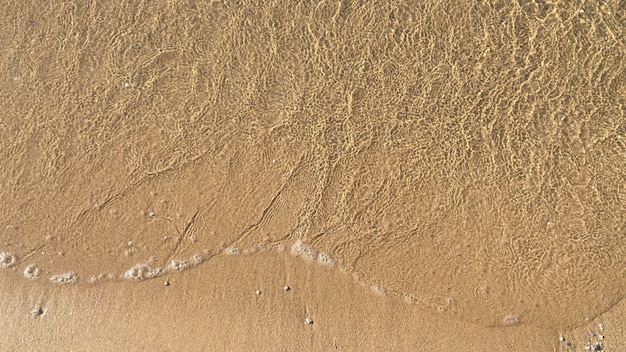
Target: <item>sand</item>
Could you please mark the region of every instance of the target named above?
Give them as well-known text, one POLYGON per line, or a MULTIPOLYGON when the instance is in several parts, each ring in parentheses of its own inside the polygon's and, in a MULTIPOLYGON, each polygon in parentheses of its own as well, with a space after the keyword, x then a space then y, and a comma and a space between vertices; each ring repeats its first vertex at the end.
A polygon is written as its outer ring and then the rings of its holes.
POLYGON ((597 346, 607 350, 625 350, 626 198, 625 34, 626 8, 619 1, 510 4, 496 1, 426 2, 165 1, 109 3, 108 2, 4 2, 1 16, 0 147, 0 267, 1 350, 289 350, 577 351, 597 346))
POLYGON ((589 331, 605 335, 603 342, 607 351, 624 350, 623 302, 598 318, 574 328, 558 331, 521 324, 505 328, 492 328, 464 322, 449 314, 436 312, 422 306, 375 295, 370 289, 359 284, 348 275, 337 274, 335 270, 316 265, 307 265, 289 255, 263 254, 237 258, 219 257, 193 270, 138 283, 103 281, 93 284, 66 286, 34 285, 26 280, 3 278, 2 303, 3 318, 1 322, 3 349, 38 351, 115 351, 119 349, 169 351, 187 350, 282 351, 302 350, 321 351, 391 350, 396 351, 420 350, 439 351, 570 351, 566 344, 571 343, 580 351, 590 342, 589 331), (33 315, 32 310, 42 309, 42 315, 33 315), (313 324, 306 324, 306 318, 312 318, 313 324), (599 330, 598 323, 603 323, 604 330, 599 330), (557 339, 562 336, 567 340, 562 343, 557 339))

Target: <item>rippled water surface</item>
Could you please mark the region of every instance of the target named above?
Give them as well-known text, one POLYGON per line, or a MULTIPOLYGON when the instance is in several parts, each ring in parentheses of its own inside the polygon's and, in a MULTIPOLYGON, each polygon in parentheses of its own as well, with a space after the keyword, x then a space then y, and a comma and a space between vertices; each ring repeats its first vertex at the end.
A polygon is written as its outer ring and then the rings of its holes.
POLYGON ((277 255, 299 255, 349 274, 390 299, 402 299, 487 325, 530 324, 555 327, 573 325, 608 309, 626 295, 626 60, 625 6, 618 1, 581 2, 485 1, 230 1, 200 2, 179 0, 110 4, 92 1, 10 6, 1 25, 0 168, 0 268, 14 268, 35 284, 140 280, 198 266, 218 255, 252 255, 259 251, 275 251, 277 255))

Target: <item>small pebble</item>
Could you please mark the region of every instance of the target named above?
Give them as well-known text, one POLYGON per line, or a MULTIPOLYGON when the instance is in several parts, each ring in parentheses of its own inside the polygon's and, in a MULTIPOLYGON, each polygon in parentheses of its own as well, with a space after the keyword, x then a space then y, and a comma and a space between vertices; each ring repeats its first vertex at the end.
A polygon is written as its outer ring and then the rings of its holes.
POLYGON ((603 348, 602 344, 598 342, 594 345, 589 345, 585 346, 585 350, 597 351, 601 351, 603 348))
POLYGON ((600 331, 604 330, 604 326, 601 322, 599 325, 599 330, 602 330, 600 331))
POLYGON ((164 286, 170 286, 170 284, 169 280, 168 280, 164 282, 164 286))
POLYGON ((284 288, 283 288, 285 292, 286 292, 290 290, 290 287, 288 286, 284 286, 284 288))
POLYGON ((33 316, 34 317, 36 318, 42 315, 43 313, 43 309, 40 307, 37 308, 32 310, 31 313, 33 316))
POLYGON ((566 341, 564 340, 566 339, 562 336, 558 339, 562 342, 566 341))
POLYGON ((310 318, 306 318, 306 323, 310 325, 311 324, 313 324, 313 320, 310 318))
POLYGON ((259 291, 258 289, 255 293, 258 295, 262 294, 261 293, 260 289, 259 291))
POLYGON ((125 88, 129 88, 130 87, 130 83, 129 82, 125 82, 124 86, 125 88))
POLYGON ((599 340, 604 340, 604 335, 598 335, 599 340))
POLYGON ((155 213, 153 212, 149 212, 148 215, 150 217, 154 217, 155 215, 155 213))

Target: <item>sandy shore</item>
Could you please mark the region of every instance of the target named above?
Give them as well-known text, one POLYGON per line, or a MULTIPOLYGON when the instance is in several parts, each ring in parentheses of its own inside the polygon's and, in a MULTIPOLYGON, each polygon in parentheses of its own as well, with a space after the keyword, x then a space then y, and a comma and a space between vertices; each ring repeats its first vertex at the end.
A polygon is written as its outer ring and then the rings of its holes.
POLYGON ((555 331, 523 325, 501 328, 488 328, 460 321, 453 314, 435 312, 427 308, 375 294, 369 287, 364 287, 350 277, 333 269, 305 262, 288 254, 262 253, 247 257, 218 257, 191 270, 141 282, 118 279, 64 286, 31 282, 11 273, 4 273, 0 298, 3 317, 0 321, 2 348, 29 351, 86 351, 145 350, 168 351, 186 350, 277 351, 374 351, 379 350, 402 351, 417 350, 440 351, 580 351, 592 341, 601 341, 606 351, 621 351, 626 344, 623 320, 624 304, 620 303, 609 312, 571 330, 555 331), (603 340, 589 335, 591 331, 604 336, 603 340), (565 342, 558 341, 561 336, 565 337, 565 342))
POLYGON ((0 242, 0 350, 65 351, 131 350, 310 351, 538 351, 625 350, 626 238, 626 170, 623 166, 626 153, 624 5, 618 1, 500 3, 495 1, 263 1, 177 1, 109 2, 87 1, 3 1, 0 28, 0 242))
MULTIPOLYGON (((116 280, 65 286, 34 283, 4 272, 1 294, 3 318, 0 325, 3 332, 2 345, 10 349, 37 351, 113 351, 118 349, 169 351, 183 350, 280 351, 305 350, 310 351, 411 350, 448 351, 549 351, 560 345, 555 332, 521 325, 507 328, 487 328, 459 321, 452 315, 437 313, 419 306, 376 295, 367 287, 361 286, 350 277, 335 270, 307 263, 287 255, 264 253, 249 257, 221 257, 186 272, 142 282, 131 282, 116 280), (32 311, 40 307, 44 313, 35 317, 32 311), (306 318, 312 318, 313 324, 306 324, 306 318)), ((615 336, 620 325, 606 320, 606 346, 618 346, 615 336)), ((582 334, 577 330, 573 336, 582 334)))

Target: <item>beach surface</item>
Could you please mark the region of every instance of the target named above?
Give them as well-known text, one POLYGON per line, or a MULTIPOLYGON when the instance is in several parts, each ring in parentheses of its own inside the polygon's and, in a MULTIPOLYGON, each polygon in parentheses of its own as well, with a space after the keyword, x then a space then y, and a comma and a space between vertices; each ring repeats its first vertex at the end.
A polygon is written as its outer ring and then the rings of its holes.
POLYGON ((95 1, 3 2, 0 17, 0 107, 0 311, 0 350, 65 351, 141 350, 324 351, 331 350, 534 351, 626 350, 626 167, 626 9, 620 1, 532 2, 514 5, 501 1, 419 2, 393 1, 224 1, 198 2, 177 0, 111 4, 95 1))

